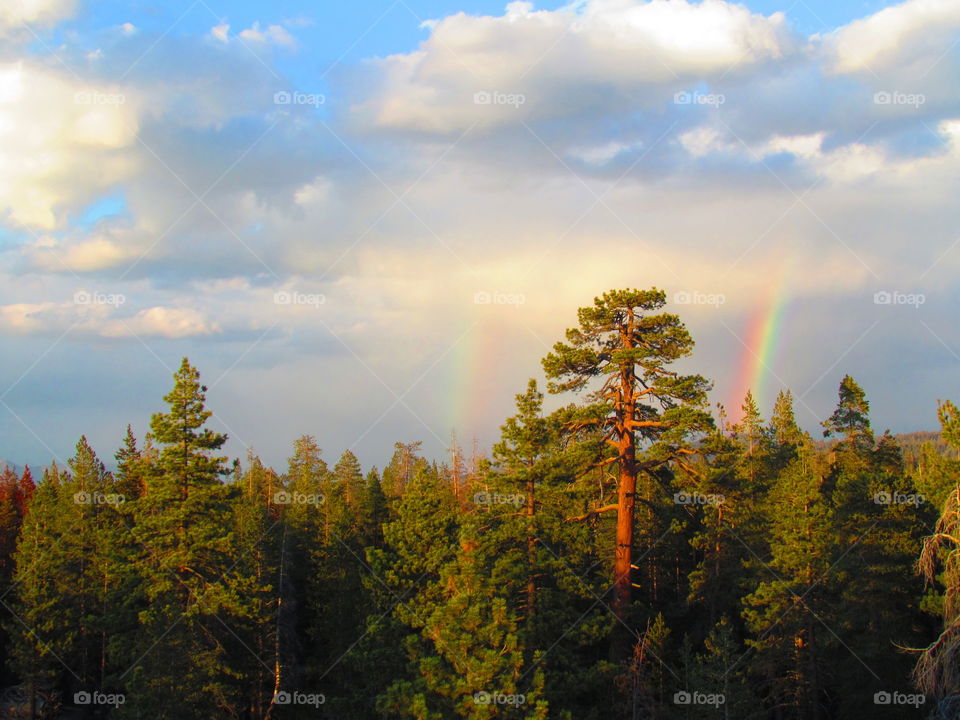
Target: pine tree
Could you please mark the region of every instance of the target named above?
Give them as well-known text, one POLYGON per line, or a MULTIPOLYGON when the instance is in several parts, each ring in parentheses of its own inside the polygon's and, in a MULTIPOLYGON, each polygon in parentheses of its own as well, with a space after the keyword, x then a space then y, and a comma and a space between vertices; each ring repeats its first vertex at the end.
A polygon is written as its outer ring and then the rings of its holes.
MULTIPOLYGON (((609 586, 595 550, 595 524, 570 518, 571 509, 585 507, 592 493, 577 482, 589 467, 596 448, 585 453, 586 441, 567 444, 566 426, 574 411, 568 407, 546 417, 542 413, 543 396, 532 379, 525 392, 516 396, 517 414, 503 423, 500 440, 493 448, 493 459, 472 499, 474 508, 464 518, 458 557, 450 570, 448 606, 467 601, 458 591, 463 587, 479 596, 469 602, 486 620, 484 632, 474 628, 464 635, 477 637, 476 645, 461 644, 460 651, 477 657, 496 649, 486 644, 501 633, 520 654, 510 656, 515 669, 507 675, 507 666, 477 668, 497 688, 508 687, 531 700, 525 711, 533 714, 550 711, 552 716, 590 717, 596 709, 588 698, 610 691, 611 667, 595 659, 609 625, 606 607, 597 603, 609 586)), ((461 629, 456 619, 468 617, 455 609, 448 622, 461 629)))
POLYGON ((118 470, 114 473, 116 490, 124 496, 127 501, 134 501, 143 495, 146 485, 145 471, 143 453, 138 449, 136 440, 131 428, 128 424, 122 447, 114 454, 118 470))
POLYGON ((366 618, 373 610, 362 579, 370 573, 364 556, 365 548, 364 530, 360 513, 364 488, 362 471, 358 459, 347 450, 339 459, 326 485, 326 498, 322 508, 326 518, 321 536, 315 538, 309 552, 309 564, 312 570, 309 607, 312 619, 308 632, 316 652, 311 661, 313 668, 306 676, 310 687, 324 686, 333 699, 328 705, 328 711, 334 713, 351 711, 350 704, 342 701, 356 686, 351 665, 343 661, 363 635, 366 618))
POLYGON ((116 619, 110 604, 117 599, 117 588, 112 575, 114 529, 119 526, 117 506, 123 501, 113 490, 112 479, 83 435, 70 462, 71 475, 51 467, 35 497, 22 530, 16 558, 18 594, 14 616, 24 636, 16 649, 15 664, 34 687, 50 685, 56 668, 51 657, 65 670, 63 688, 68 693, 105 688, 109 680, 111 639, 115 635, 116 619))
POLYGON ((767 466, 769 462, 770 445, 768 436, 763 425, 763 418, 752 394, 749 390, 742 405, 743 417, 741 422, 734 430, 737 437, 742 445, 742 454, 740 474, 744 481, 742 488, 745 492, 754 493, 763 492, 767 489, 765 485, 767 466))
POLYGON ((796 422, 792 394, 789 390, 779 392, 775 402, 772 416, 768 428, 768 432, 773 448, 772 453, 773 473, 782 471, 790 461, 796 457, 797 449, 803 442, 803 434, 796 422))
POLYGON ((365 580, 377 608, 368 621, 363 664, 369 667, 391 668, 392 673, 377 680, 383 689, 377 699, 377 710, 381 713, 402 717, 440 718, 442 710, 453 711, 449 703, 433 693, 422 673, 436 655, 436 648, 424 631, 431 615, 444 602, 444 590, 441 582, 445 569, 455 559, 459 532, 458 512, 451 489, 432 469, 421 468, 410 480, 396 504, 396 518, 384 525, 384 547, 370 549, 367 553, 373 575, 365 580))
POLYGON ((825 717, 823 704, 826 680, 831 671, 835 639, 826 628, 836 624, 835 612, 837 591, 835 580, 830 574, 835 551, 832 539, 833 513, 824 486, 825 472, 809 439, 798 450, 798 455, 778 477, 770 497, 770 557, 751 564, 760 579, 756 590, 744 598, 743 616, 751 635, 747 642, 755 651, 751 664, 754 672, 761 680, 761 696, 781 720, 812 720, 825 717))
MULTIPOLYGON (((902 456, 892 436, 886 432, 875 445, 866 394, 849 375, 841 382, 837 409, 826 425, 829 434, 840 436, 834 448, 826 486, 832 490, 834 555, 831 573, 839 591, 839 608, 832 631, 846 637, 849 651, 858 662, 837 678, 838 717, 857 716, 865 703, 873 694, 902 686, 909 672, 906 657, 893 649, 914 644, 919 611, 918 603, 922 590, 909 569, 923 528, 919 498, 905 477, 902 456)), ((894 711, 879 709, 873 712, 879 717, 894 711)))
POLYGON ((688 687, 706 695, 713 695, 722 699, 715 712, 709 712, 710 706, 687 706, 689 718, 706 714, 730 720, 763 716, 763 709, 757 697, 752 693, 744 659, 743 647, 737 636, 734 623, 724 615, 711 630, 704 643, 704 651, 696 656, 695 663, 689 676, 688 687))
POLYGON ((384 491, 388 498, 395 498, 400 496, 416 474, 426 468, 428 462, 419 455, 422 442, 419 441, 407 444, 399 442, 395 443, 395 451, 389 463, 384 469, 381 480, 384 491))
POLYGON ((838 405, 831 417, 824 421, 824 438, 841 434, 843 441, 839 447, 848 447, 861 450, 872 448, 874 441, 869 419, 869 405, 864 391, 851 376, 845 375, 840 384, 838 405))
MULTIPOLYGON (((689 574, 689 600, 699 620, 693 628, 697 643, 726 615, 737 614, 746 583, 742 566, 750 559, 750 549, 759 546, 763 531, 758 529, 753 500, 767 489, 766 454, 757 425, 753 430, 753 452, 740 432, 729 436, 718 430, 710 434, 700 445, 703 462, 699 473, 685 475, 688 482, 682 491, 689 503, 682 506, 687 513, 687 531, 696 559, 696 566, 689 574)), ((749 395, 744 410, 753 402, 749 395)), ((759 424, 758 413, 751 419, 759 424)))
POLYGON ((358 514, 360 518, 362 542, 364 548, 374 547, 382 545, 383 535, 382 525, 389 519, 389 512, 386 495, 383 490, 379 474, 375 467, 366 474, 361 506, 358 514))
POLYGON ((68 678, 79 685, 83 680, 62 658, 75 656, 76 628, 68 625, 71 615, 68 609, 61 614, 61 604, 72 604, 73 579, 65 570, 71 567, 60 543, 61 537, 75 535, 74 516, 70 517, 62 510, 73 505, 73 496, 66 496, 65 482, 70 478, 54 463, 46 471, 34 495, 27 520, 22 526, 14 560, 15 568, 13 581, 16 592, 14 596, 6 595, 1 605, 10 613, 5 620, 5 629, 12 640, 10 665, 27 687, 33 716, 42 703, 41 694, 55 690, 61 679, 68 678))
POLYGON ((16 545, 16 541, 22 522, 22 515, 17 508, 18 479, 16 475, 9 467, 5 467, 0 475, 0 585, 5 591, 13 571, 13 556, 16 545))
POLYGON ((542 361, 553 392, 582 391, 594 377, 604 381, 593 397, 592 414, 579 422, 599 428, 616 455, 601 461, 618 465, 617 502, 608 508, 617 512, 613 610, 618 620, 611 649, 615 658, 625 659, 631 645, 621 623, 630 626, 635 509, 638 479, 641 474, 659 483, 663 477, 656 475, 671 463, 683 464, 683 457, 695 452, 690 447, 690 435, 709 430, 713 421, 704 409, 709 382, 697 375, 680 375, 668 369, 670 364, 692 353, 693 340, 676 314, 657 312, 666 304, 664 292, 655 288, 644 291, 631 290, 611 291, 594 300, 594 306, 578 310, 579 327, 567 331, 568 344, 558 343, 542 361))
POLYGON ((155 718, 207 718, 223 708, 237 708, 241 700, 237 689, 235 660, 226 651, 230 620, 245 616, 248 610, 243 595, 251 581, 237 564, 231 509, 239 490, 222 484, 225 458, 216 454, 227 438, 203 426, 213 413, 205 409, 206 387, 200 383, 198 372, 185 357, 174 377, 174 389, 164 398, 170 410, 152 416, 151 433, 160 447, 154 471, 149 473, 145 495, 135 502, 135 538, 142 550, 137 562, 139 578, 146 605, 139 615, 140 626, 132 664, 121 677, 128 687, 127 703, 119 709, 126 718, 148 711, 155 718))
MULTIPOLYGON (((960 484, 955 479, 954 488, 947 497, 933 534, 924 539, 918 567, 928 585, 939 584, 945 588, 941 604, 942 625, 939 637, 921 650, 914 672, 914 678, 919 689, 935 699, 942 717, 951 717, 960 707, 960 556, 957 552, 960 546, 960 484)), ((954 450, 960 450, 960 411, 952 401, 946 401, 939 404, 938 413, 943 436, 954 450)))
POLYGON ((250 450, 247 459, 248 469, 244 473, 238 462, 236 469, 240 491, 233 504, 233 521, 236 573, 241 582, 237 589, 242 611, 237 614, 225 639, 227 652, 234 662, 241 686, 242 706, 249 717, 260 718, 266 717, 277 694, 290 688, 290 670, 295 650, 295 632, 289 606, 293 599, 286 583, 284 558, 285 538, 281 523, 270 514, 270 491, 280 484, 272 470, 264 467, 260 459, 250 450))
POLYGON ((347 450, 342 454, 333 470, 333 480, 342 490, 344 496, 345 504, 351 515, 350 524, 354 524, 354 517, 360 505, 363 492, 364 479, 361 467, 358 459, 351 451, 347 450))

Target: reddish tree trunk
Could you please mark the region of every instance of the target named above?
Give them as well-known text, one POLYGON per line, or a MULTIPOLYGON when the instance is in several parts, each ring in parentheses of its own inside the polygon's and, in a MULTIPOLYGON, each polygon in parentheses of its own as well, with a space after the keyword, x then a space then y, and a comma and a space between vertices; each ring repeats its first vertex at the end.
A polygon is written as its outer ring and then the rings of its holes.
MULTIPOLYGON (((629 622, 628 616, 632 598, 632 567, 635 503, 637 480, 635 433, 629 423, 636 418, 635 381, 633 363, 620 368, 619 391, 620 401, 616 409, 618 429, 619 472, 615 562, 614 573, 615 578, 613 611, 619 622, 614 631, 614 641, 611 645, 612 659, 619 661, 629 658, 633 645, 633 636, 628 632, 629 622)), ((632 327, 634 318, 630 312, 627 322, 620 328, 622 348, 633 348, 632 327)))

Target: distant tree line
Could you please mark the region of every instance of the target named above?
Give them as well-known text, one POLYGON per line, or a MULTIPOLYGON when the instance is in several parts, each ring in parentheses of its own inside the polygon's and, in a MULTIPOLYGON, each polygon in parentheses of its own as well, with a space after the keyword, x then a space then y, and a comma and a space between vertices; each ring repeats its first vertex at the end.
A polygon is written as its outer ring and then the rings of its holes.
POLYGON ((609 291, 578 312, 578 322, 542 361, 550 392, 569 397, 569 404, 545 414, 541 388, 531 379, 488 457, 466 457, 455 442, 444 462, 422 458, 419 443, 398 443, 387 467, 365 471, 349 449, 331 467, 311 435, 296 440, 286 469, 278 473, 250 453, 243 462, 220 455, 227 436, 211 431, 199 372, 185 358, 142 443, 128 430, 109 472, 83 436, 67 466, 50 465, 36 484, 29 470, 0 474, 0 610, 6 685, 16 686, 0 716, 55 717, 66 708, 89 717, 170 719, 411 718, 422 720, 503 718, 585 720, 604 718, 818 720, 960 716, 960 412, 947 400, 938 407, 942 433, 910 443, 910 462, 892 434, 873 431, 865 392, 850 375, 842 378, 836 407, 817 439, 798 427, 790 391, 781 392, 767 420, 749 392, 735 425, 707 403, 708 379, 675 371, 674 362, 692 354, 693 340, 679 317, 664 310, 665 294, 656 289, 609 291))

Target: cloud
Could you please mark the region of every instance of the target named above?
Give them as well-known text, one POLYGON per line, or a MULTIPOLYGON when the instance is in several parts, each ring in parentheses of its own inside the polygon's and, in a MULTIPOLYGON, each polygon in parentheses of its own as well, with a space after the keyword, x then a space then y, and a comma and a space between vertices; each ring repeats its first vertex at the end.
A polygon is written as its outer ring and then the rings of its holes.
POLYGON ((103 329, 102 334, 108 337, 124 337, 132 334, 149 337, 162 337, 171 339, 209 335, 221 332, 220 325, 205 318, 197 309, 182 307, 163 307, 159 306, 140 311, 130 319, 122 322, 117 321, 108 325, 103 329))
POLYGON ((0 328, 5 332, 20 335, 46 335, 55 336, 68 332, 76 336, 111 338, 157 338, 176 339, 214 335, 222 332, 221 326, 193 308, 156 306, 140 310, 132 314, 123 310, 128 298, 120 293, 108 293, 97 291, 77 290, 72 301, 62 302, 16 303, 0 306, 0 328))
POLYGON ((211 37, 219 41, 224 43, 228 42, 228 37, 230 26, 231 25, 223 23, 213 27, 210 32, 211 37))
POLYGON ((243 30, 239 33, 239 37, 249 42, 260 44, 272 44, 289 49, 294 49, 297 45, 296 41, 282 25, 273 24, 261 29, 261 22, 254 22, 251 27, 243 30))
POLYGON ((5 0, 0 6, 0 35, 15 31, 24 30, 24 24, 51 25, 73 14, 76 4, 75 0, 5 0))
POLYGON ((43 320, 43 315, 55 307, 52 303, 41 303, 35 304, 21 303, 0 306, 0 326, 6 332, 19 334, 43 331, 45 327, 43 320))
POLYGON ((72 242, 62 242, 46 236, 40 238, 25 250, 29 263, 34 267, 46 272, 88 273, 129 264, 149 250, 149 247, 139 247, 129 232, 101 230, 72 242))
POLYGON ((796 45, 780 12, 768 17, 752 13, 743 6, 719 1, 692 3, 682 0, 588 0, 553 11, 534 11, 530 3, 512 2, 501 17, 455 14, 429 24, 430 36, 415 52, 394 55, 369 63, 380 81, 378 93, 355 104, 357 115, 379 127, 442 133, 461 131, 475 123, 488 127, 533 120, 578 115, 586 108, 648 107, 651 95, 671 93, 692 80, 735 76, 791 53, 796 45), (520 95, 522 103, 510 99, 520 95))
MULTIPOLYGON (((331 443, 350 443, 393 401, 389 393, 347 399, 342 388, 382 379, 399 393, 423 375, 409 400, 441 436, 455 423, 488 439, 544 353, 594 295, 612 287, 658 285, 667 291, 725 295, 722 307, 693 304, 675 307, 699 341, 696 370, 711 375, 726 394, 743 348, 737 336, 778 288, 785 307, 785 350, 771 368, 802 391, 840 357, 839 374, 856 358, 842 354, 877 319, 866 361, 880 374, 901 345, 907 320, 872 304, 877 289, 929 292, 921 317, 949 343, 960 246, 953 246, 960 217, 960 106, 949 37, 923 16, 927 46, 912 29, 894 40, 871 16, 862 21, 883 45, 850 44, 857 22, 826 37, 799 38, 781 15, 763 17, 733 3, 588 0, 552 12, 513 2, 499 17, 455 14, 432 21, 420 47, 331 71, 327 106, 275 105, 274 93, 295 87, 249 52, 287 41, 266 22, 232 34, 226 23, 196 36, 171 32, 144 55, 158 37, 145 29, 126 35, 115 26, 81 49, 102 48, 96 64, 62 50, 82 79, 30 55, 0 74, 0 200, 5 208, 0 265, 0 332, 37 351, 71 327, 62 345, 118 354, 138 393, 157 374, 168 377, 136 338, 173 364, 186 348, 207 374, 228 369, 243 355, 216 401, 233 408, 253 382, 298 410, 276 426, 291 435, 322 421, 316 402, 289 388, 291 373, 313 367, 348 381, 315 385, 327 404, 363 409, 344 413, 331 443), (104 196, 122 196, 124 213, 84 221, 88 207, 104 196), (473 381, 485 400, 461 411, 442 406, 473 381), (70 302, 78 290, 125 296, 123 305, 70 302), (925 94, 923 103, 883 102, 882 91, 925 94), (125 96, 121 102, 77 104, 77 92, 125 96), (474 302, 484 292, 524 303, 474 302), (99 76, 130 68, 122 85, 99 76), (920 74, 938 55, 946 58, 920 81, 920 74)), ((911 419, 937 394, 919 360, 912 374, 911 419)), ((258 440, 277 458, 289 439, 271 425, 258 440)), ((411 430, 402 410, 383 432, 429 434, 419 423, 411 430)), ((932 357, 945 352, 936 338, 909 336, 932 357)), ((913 0, 895 8, 906 28, 920 14, 913 0)), ((804 402, 835 402, 835 392, 818 388, 804 402)))
POLYGON ((136 99, 127 90, 107 84, 88 83, 21 61, 0 66, 0 154, 3 158, 4 171, 0 183, 0 205, 7 209, 7 219, 15 224, 47 230, 63 226, 64 218, 59 208, 89 202, 99 192, 131 176, 136 168, 135 159, 126 151, 134 144, 139 122, 136 99))
POLYGON ((953 42, 960 27, 960 5, 952 0, 909 0, 901 4, 892 6, 841 28, 827 40, 835 55, 835 70, 842 73, 883 71, 891 67, 909 65, 930 71, 932 63, 942 59, 943 41, 953 42))

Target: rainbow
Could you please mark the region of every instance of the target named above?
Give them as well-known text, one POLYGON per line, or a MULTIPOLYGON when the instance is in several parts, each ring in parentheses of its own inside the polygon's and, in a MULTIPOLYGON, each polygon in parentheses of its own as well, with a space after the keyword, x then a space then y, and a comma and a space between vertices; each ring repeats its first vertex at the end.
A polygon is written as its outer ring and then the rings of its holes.
POLYGON ((780 341, 786 313, 789 306, 789 295, 786 281, 791 263, 788 259, 780 266, 779 271, 771 277, 764 294, 759 297, 757 307, 748 320, 747 330, 743 338, 743 348, 726 410, 729 422, 738 422, 742 416, 741 407, 747 391, 751 389, 762 414, 767 414, 773 403, 773 386, 778 383, 774 370, 781 345, 780 341))
POLYGON ((448 369, 447 383, 450 402, 448 403, 447 430, 456 429, 461 444, 471 442, 471 438, 477 431, 479 419, 485 417, 496 394, 495 389, 502 372, 502 363, 509 358, 509 348, 505 344, 502 330, 492 318, 482 318, 478 323, 468 330, 451 350, 444 363, 448 369))

